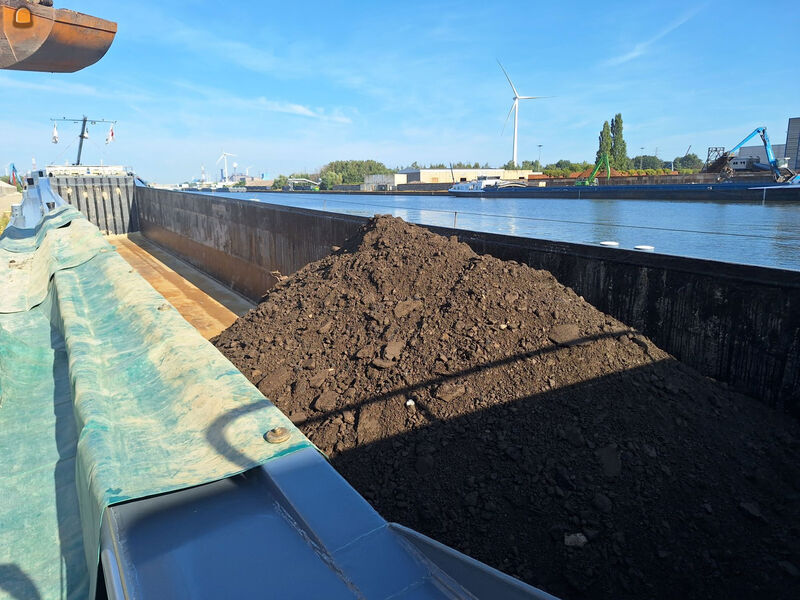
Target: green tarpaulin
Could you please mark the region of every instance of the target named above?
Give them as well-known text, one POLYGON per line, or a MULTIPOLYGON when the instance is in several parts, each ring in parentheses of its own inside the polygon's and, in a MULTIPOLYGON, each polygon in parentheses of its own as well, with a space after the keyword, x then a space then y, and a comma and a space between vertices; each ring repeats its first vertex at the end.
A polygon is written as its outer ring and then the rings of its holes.
POLYGON ((104 508, 110 504, 198 485, 230 476, 312 444, 117 254, 73 207, 64 207, 37 231, 24 232, 10 228, 0 239, 0 329, 0 598, 85 598, 93 591, 98 555, 99 529, 104 508), (291 439, 281 444, 269 444, 261 436, 276 425, 291 430, 291 439))

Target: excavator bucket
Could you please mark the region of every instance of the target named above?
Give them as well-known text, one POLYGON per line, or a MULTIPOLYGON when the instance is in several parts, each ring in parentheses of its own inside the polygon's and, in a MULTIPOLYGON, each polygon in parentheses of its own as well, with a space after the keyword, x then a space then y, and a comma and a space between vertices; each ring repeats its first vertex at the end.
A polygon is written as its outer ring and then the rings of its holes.
POLYGON ((116 23, 65 9, 58 9, 42 4, 20 0, 0 0, 0 69, 53 72, 74 72, 93 64, 104 56, 114 39, 117 29, 116 23))

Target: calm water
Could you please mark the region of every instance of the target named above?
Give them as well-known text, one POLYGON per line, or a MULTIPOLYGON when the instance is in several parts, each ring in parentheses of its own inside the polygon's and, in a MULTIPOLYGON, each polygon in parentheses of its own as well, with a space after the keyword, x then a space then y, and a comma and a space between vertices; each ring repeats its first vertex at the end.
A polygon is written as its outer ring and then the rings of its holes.
POLYGON ((651 200, 645 201, 629 200, 458 198, 451 197, 282 193, 234 193, 225 195, 283 205, 365 216, 390 213, 411 222, 454 227, 472 230, 571 242, 595 244, 607 240, 618 241, 620 248, 632 248, 638 245, 651 245, 659 253, 800 270, 800 203, 685 202, 651 200))

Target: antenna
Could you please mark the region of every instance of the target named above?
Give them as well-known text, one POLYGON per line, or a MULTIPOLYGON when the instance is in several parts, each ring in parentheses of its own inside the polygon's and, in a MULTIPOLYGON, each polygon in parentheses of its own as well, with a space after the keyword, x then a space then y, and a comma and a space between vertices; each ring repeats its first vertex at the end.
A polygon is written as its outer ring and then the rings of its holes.
POLYGON ((513 148, 512 160, 515 167, 518 163, 518 122, 519 100, 550 98, 550 96, 545 96, 541 97, 537 96, 520 96, 509 75, 498 59, 497 60, 498 64, 505 75, 509 83, 514 94, 512 104, 504 124, 503 132, 513 111, 514 115, 513 148))

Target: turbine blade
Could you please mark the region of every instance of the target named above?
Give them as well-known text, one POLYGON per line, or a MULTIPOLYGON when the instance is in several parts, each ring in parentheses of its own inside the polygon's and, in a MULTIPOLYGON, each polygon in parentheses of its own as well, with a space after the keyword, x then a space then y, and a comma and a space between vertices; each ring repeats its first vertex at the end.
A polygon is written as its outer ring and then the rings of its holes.
POLYGON ((537 99, 550 98, 554 98, 551 96, 520 96, 517 98, 522 99, 537 99))
POLYGON ((519 97, 519 95, 515 87, 508 74, 501 63, 500 62, 498 58, 497 60, 498 64, 502 70, 506 77, 514 93, 515 97, 519 97))
POLYGON ((501 133, 501 137, 503 135, 509 119, 516 105, 516 103, 512 103, 511 109, 509 111, 506 119, 504 123, 503 129, 501 133))

